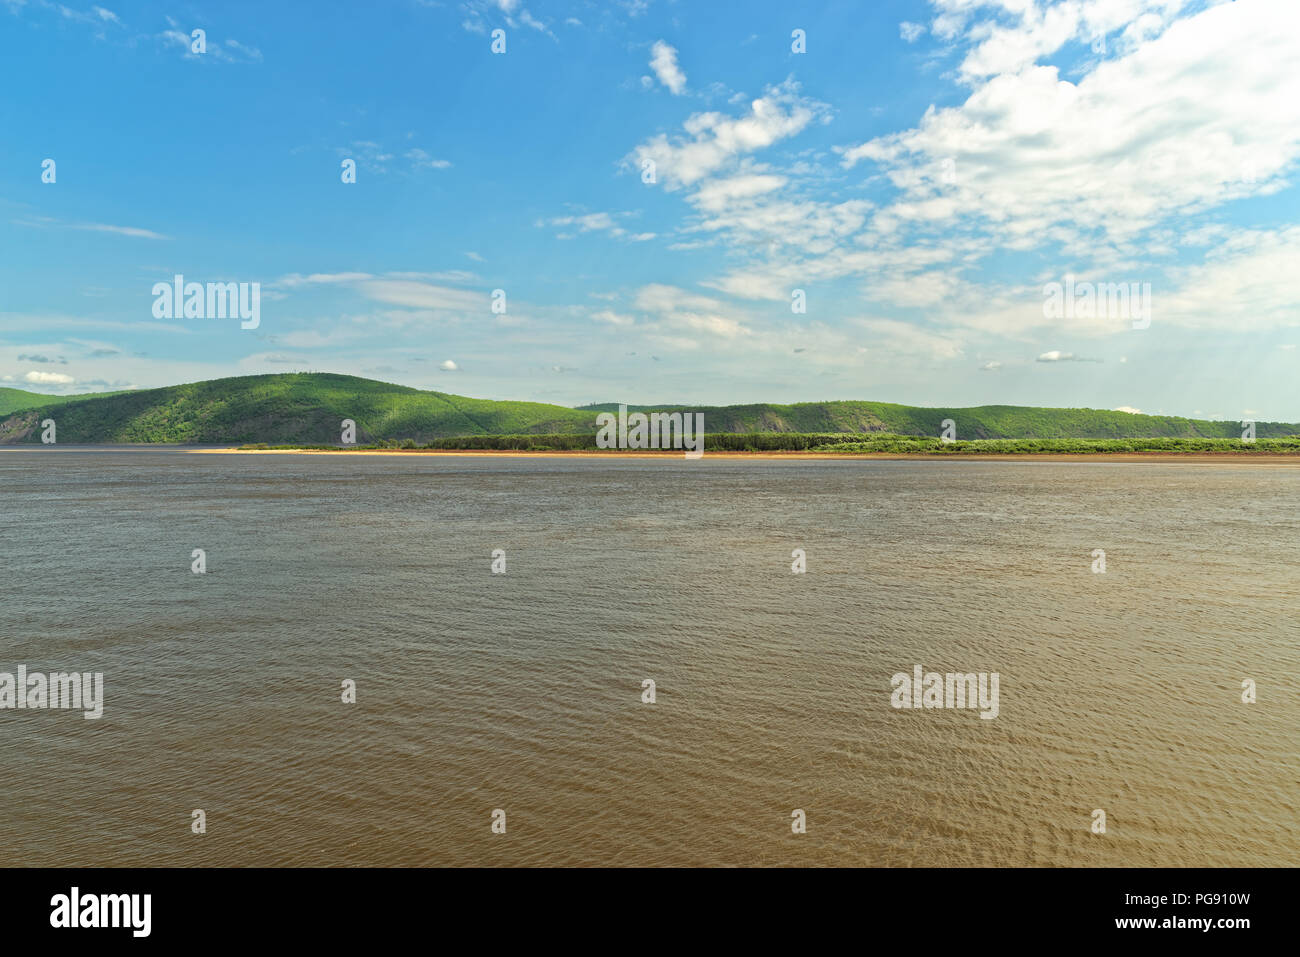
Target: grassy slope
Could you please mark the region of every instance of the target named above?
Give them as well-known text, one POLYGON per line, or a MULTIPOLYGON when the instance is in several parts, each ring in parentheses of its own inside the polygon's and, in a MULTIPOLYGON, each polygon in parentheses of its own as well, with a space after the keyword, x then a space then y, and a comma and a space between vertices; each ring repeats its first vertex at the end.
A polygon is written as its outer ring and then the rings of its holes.
MULTIPOLYGON (((1 411, 0 443, 39 442, 39 419, 54 417, 62 443, 338 443, 343 418, 356 421, 358 443, 409 438, 421 443, 453 436, 567 434, 594 433, 597 406, 574 409, 538 403, 474 399, 343 375, 300 373, 229 378, 118 394, 75 397, 34 396, 39 405, 1 411)), ((955 419, 959 439, 1027 438, 1240 437, 1239 424, 1095 410, 992 406, 963 409, 926 409, 879 402, 841 401, 787 405, 767 404, 702 408, 708 433, 785 432, 835 434, 889 433, 936 436, 944 419, 955 419)), ((1256 432, 1260 438, 1300 433, 1300 425, 1259 422, 1256 432)), ((4 389, 0 401, 31 402, 32 393, 4 389)))
POLYGON ((141 443, 338 442, 342 420, 350 418, 356 422, 358 442, 393 436, 428 437, 508 432, 578 431, 593 421, 592 415, 545 404, 475 400, 348 376, 328 374, 287 374, 230 378, 70 401, 55 408, 48 405, 14 415, 0 423, 0 443, 39 442, 38 421, 47 414, 55 418, 61 443, 141 443))
POLYGON ((62 396, 55 396, 6 387, 0 387, 0 415, 6 416, 15 411, 40 407, 48 407, 91 398, 118 394, 120 393, 96 393, 62 396))

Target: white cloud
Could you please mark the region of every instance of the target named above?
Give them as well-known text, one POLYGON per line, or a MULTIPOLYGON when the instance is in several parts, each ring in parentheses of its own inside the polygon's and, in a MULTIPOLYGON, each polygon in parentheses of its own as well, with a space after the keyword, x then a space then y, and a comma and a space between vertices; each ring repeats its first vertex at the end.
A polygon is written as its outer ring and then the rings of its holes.
MULTIPOLYGON (((465 17, 460 24, 466 31, 478 34, 487 34, 490 21, 494 25, 500 23, 503 18, 505 24, 512 28, 523 25, 543 33, 555 39, 547 24, 533 16, 528 9, 522 7, 520 0, 466 0, 460 5, 465 17)), ((422 0, 425 5, 435 6, 439 5, 422 0)))
MULTIPOLYGON (((1152 4, 1129 0, 1123 3, 1060 4, 1032 17, 1030 25, 1008 28, 985 25, 975 32, 983 37, 965 70, 972 76, 990 75, 961 106, 928 110, 918 127, 841 150, 846 169, 868 159, 879 165, 901 193, 899 202, 885 212, 907 221, 917 220, 918 205, 947 197, 948 207, 930 207, 940 222, 989 228, 1010 248, 1030 248, 1054 242, 1082 243, 1097 235, 1111 242, 1131 241, 1169 216, 1205 209, 1238 197, 1268 192, 1300 157, 1300 7, 1282 0, 1219 5, 1171 24, 1160 35, 1094 67, 1076 83, 1062 78, 1055 66, 1031 65, 1034 57, 1056 48, 1058 38, 1084 34, 1090 23, 1120 25, 1119 7, 1133 17, 1152 4)), ((939 0, 940 9, 969 12, 979 1, 939 0)), ((1039 10, 1035 4, 1021 3, 1016 10, 1039 10)))
POLYGON ((685 92, 686 76, 678 65, 676 49, 661 40, 655 42, 652 48, 652 54, 649 65, 661 84, 665 86, 673 95, 680 95, 685 92))
POLYGON ((1069 352, 1065 352, 1058 350, 1051 350, 1038 356, 1036 361, 1042 363, 1071 362, 1099 362, 1102 360, 1079 356, 1069 352))
POLYGON ((446 169, 453 165, 450 161, 435 158, 422 149, 414 148, 404 154, 406 158, 410 159, 416 168, 446 169))
POLYGON ((225 46, 230 50, 252 61, 260 61, 264 58, 262 52, 258 49, 248 45, 239 42, 232 38, 228 38, 225 42, 225 46))
POLYGON ((60 373, 37 371, 33 370, 24 374, 23 380, 29 383, 47 385, 64 385, 73 383, 76 379, 72 376, 60 373))
POLYGON ((487 316, 490 312, 489 298, 485 292, 459 289, 410 280, 394 279, 374 279, 360 282, 359 289, 367 298, 383 303, 422 310, 454 311, 480 314, 487 316))
MULTIPOLYGON (((31 9, 47 11, 58 15, 62 20, 98 27, 102 27, 108 24, 120 26, 122 22, 114 12, 101 6, 93 6, 87 11, 78 10, 50 0, 35 0, 31 9)), ((12 14, 18 15, 27 5, 27 0, 2 0, 12 14)), ((97 38, 102 39, 106 36, 99 31, 97 38)))
POLYGON ((703 183, 691 198, 692 203, 703 212, 720 213, 739 200, 747 200, 780 189, 788 183, 787 177, 771 174, 747 173, 703 183))
POLYGON ((865 330, 868 334, 863 344, 871 351, 882 351, 893 354, 913 355, 935 360, 956 359, 963 355, 962 343, 954 335, 934 333, 910 323, 889 319, 871 318, 855 320, 853 324, 865 330))
POLYGON ((1240 230, 1225 238, 1219 247, 1210 252, 1203 263, 1171 270, 1169 291, 1153 290, 1153 321, 1192 328, 1240 331, 1253 331, 1300 326, 1300 269, 1300 225, 1273 230, 1240 230))
POLYGON ((87 224, 73 224, 68 228, 87 231, 106 232, 136 238, 143 238, 159 240, 168 240, 172 237, 142 228, 92 223, 87 224))
POLYGON ((360 272, 301 274, 287 274, 268 285, 273 289, 298 289, 306 287, 344 287, 367 299, 402 308, 376 317, 365 317, 364 321, 373 321, 378 318, 388 322, 401 324, 428 320, 430 311, 439 319, 453 318, 455 313, 490 314, 490 303, 486 290, 449 287, 446 282, 471 283, 478 278, 472 273, 459 270, 432 273, 410 272, 392 272, 379 276, 360 272))
POLYGON ((752 331, 740 321, 736 310, 722 301, 664 284, 649 284, 638 290, 633 303, 636 309, 653 316, 650 328, 674 345, 690 348, 697 344, 697 336, 711 336, 729 340, 751 335, 752 331))
POLYGON ((317 273, 304 276, 296 273, 286 275, 276 280, 274 285, 287 288, 292 288, 307 285, 342 283, 349 283, 373 278, 371 274, 355 272, 328 274, 317 273))
POLYGON ((613 231, 618 229, 611 214, 604 212, 568 216, 552 218, 549 223, 555 226, 576 226, 581 232, 596 231, 613 231))
POLYGON ((59 228, 115 234, 135 238, 142 238, 158 240, 169 240, 173 238, 144 228, 95 223, 66 223, 50 217, 37 217, 37 218, 14 220, 17 225, 39 228, 59 228))
MULTIPOLYGON (((655 238, 656 234, 652 232, 631 233, 624 227, 618 224, 618 220, 636 216, 634 212, 620 212, 616 213, 596 212, 597 213, 572 214, 538 222, 539 227, 545 225, 576 228, 578 233, 605 232, 612 237, 634 242, 641 242, 655 238)), ((560 238, 573 238, 574 233, 561 233, 560 238)))
MULTIPOLYGON (((785 300, 796 286, 860 275, 869 302, 928 310, 932 321, 1004 336, 1060 323, 1043 316, 1041 284, 982 284, 969 276, 999 245, 1015 250, 1064 249, 1066 269, 1094 281, 1154 281, 1155 322, 1257 329, 1298 323, 1293 304, 1300 300, 1300 272, 1285 265, 1300 253, 1300 233, 1251 234, 1221 224, 1179 229, 1189 216, 1236 198, 1276 191, 1300 156, 1300 73, 1285 66, 1300 61, 1300 28, 1278 37, 1278 22, 1300 17, 1270 0, 1206 10, 1176 21, 1177 1, 1085 0, 1074 14, 1027 13, 1033 0, 937 0, 939 12, 956 14, 972 45, 981 46, 1003 22, 968 23, 973 14, 991 6, 1001 18, 1030 16, 1031 49, 1049 49, 1063 22, 1074 24, 1072 37, 1088 42, 1091 30, 1140 25, 1123 43, 1111 37, 1111 59, 1091 62, 1077 83, 1062 79, 1055 67, 1027 65, 1017 73, 980 80, 964 105, 929 110, 916 128, 841 150, 845 169, 869 159, 881 167, 898 195, 881 207, 865 199, 828 200, 809 196, 807 175, 758 163, 748 155, 798 132, 829 111, 801 99, 789 84, 766 93, 763 107, 740 119, 713 113, 692 115, 683 137, 657 136, 641 144, 629 159, 654 159, 666 189, 695 188, 686 198, 693 211, 674 250, 721 243, 743 263, 702 284, 743 298, 785 300), (1210 249, 1204 265, 1167 271, 1169 258, 1188 245, 1210 249), (732 124, 751 123, 751 137, 729 136, 732 124), (1162 15, 1158 30, 1150 21, 1153 5, 1162 15)), ((1130 320, 1103 316, 1076 320, 1067 333, 1089 336, 1132 331, 1130 320)))
POLYGON ((712 111, 692 114, 683 125, 684 134, 670 138, 665 134, 659 134, 639 145, 626 160, 627 167, 641 171, 645 160, 654 161, 657 179, 670 191, 696 183, 744 157, 800 132, 816 119, 829 115, 824 105, 799 95, 797 84, 788 81, 782 85, 769 88, 763 96, 752 101, 748 113, 737 118, 712 111))
POLYGON ((534 17, 528 10, 525 9, 520 11, 519 16, 520 21, 531 28, 547 34, 553 36, 545 23, 534 17))
POLYGON ((224 42, 206 33, 204 39, 204 53, 193 52, 193 37, 187 28, 180 28, 178 23, 173 18, 167 17, 171 28, 156 35, 156 39, 160 40, 166 46, 178 48, 185 59, 207 62, 247 63, 261 61, 263 56, 260 50, 228 37, 224 42))
POLYGON ((368 172, 380 175, 386 174, 396 167, 411 172, 428 169, 446 169, 451 167, 452 163, 445 159, 437 158, 420 148, 409 148, 401 152, 400 156, 406 163, 395 162, 399 159, 398 154, 386 148, 382 144, 369 140, 355 140, 347 147, 337 147, 333 150, 341 159, 354 159, 360 168, 368 172))

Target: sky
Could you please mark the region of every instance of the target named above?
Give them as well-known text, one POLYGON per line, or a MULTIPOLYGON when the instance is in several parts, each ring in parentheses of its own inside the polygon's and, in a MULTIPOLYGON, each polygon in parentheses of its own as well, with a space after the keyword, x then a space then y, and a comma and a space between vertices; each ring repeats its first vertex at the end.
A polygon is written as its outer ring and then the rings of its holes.
POLYGON ((1292 0, 898 0, 810 4, 669 0, 379 0, 366 4, 0 0, 0 385, 56 394, 150 387, 244 374, 327 370, 475 397, 542 401, 716 404, 864 399, 936 406, 1007 404, 1122 409, 1210 418, 1300 421, 1300 4, 1292 0), (261 307, 255 329, 235 318, 159 317, 155 283, 257 283, 261 307))

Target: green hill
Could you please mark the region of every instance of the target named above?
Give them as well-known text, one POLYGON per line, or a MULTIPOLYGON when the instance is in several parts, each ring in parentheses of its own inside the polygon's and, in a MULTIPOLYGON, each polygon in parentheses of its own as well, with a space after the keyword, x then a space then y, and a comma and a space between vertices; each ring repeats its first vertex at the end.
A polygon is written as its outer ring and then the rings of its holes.
POLYGON ((7 415, 12 412, 37 407, 48 407, 69 402, 120 394, 121 393, 101 393, 59 396, 46 395, 8 387, 0 387, 0 415, 7 415))
MULTIPOLYGON (((476 399, 325 372, 238 377, 121 393, 61 397, 43 396, 14 389, 0 389, 0 444, 39 443, 41 418, 55 418, 60 443, 337 444, 342 419, 355 420, 358 443, 410 439, 422 443, 441 438, 495 435, 594 434, 596 412, 617 409, 616 405, 589 406, 577 409, 539 403, 476 399)), ((944 418, 956 421, 958 438, 1087 438, 1214 437, 1240 438, 1239 424, 1085 409, 1057 409, 1009 406, 933 409, 862 400, 690 408, 704 413, 708 433, 782 433, 939 435, 944 418)), ((1300 424, 1257 423, 1259 438, 1300 434, 1300 424)))
MULTIPOLYGON (((708 433, 796 432, 801 433, 884 433, 904 435, 939 436, 945 418, 955 421, 958 439, 1013 439, 1195 437, 1241 438, 1241 425, 1235 421, 1213 421, 1102 410, 997 405, 962 408, 927 408, 868 401, 826 401, 784 405, 767 403, 718 407, 692 406, 691 411, 703 412, 708 433)), ((1257 437, 1300 435, 1300 423, 1257 423, 1257 437)), ((583 412, 616 411, 618 404, 603 403, 581 407, 583 412)), ((680 408, 685 406, 629 406, 629 411, 680 408)))
POLYGON ((55 406, 44 404, 11 415, 0 423, 0 444, 39 442, 39 420, 47 415, 56 419, 60 443, 183 443, 206 444, 245 443, 338 442, 341 420, 351 419, 356 422, 358 442, 389 438, 544 432, 594 431, 593 415, 566 408, 536 403, 478 400, 348 376, 321 372, 237 377, 105 396, 78 397, 55 406))

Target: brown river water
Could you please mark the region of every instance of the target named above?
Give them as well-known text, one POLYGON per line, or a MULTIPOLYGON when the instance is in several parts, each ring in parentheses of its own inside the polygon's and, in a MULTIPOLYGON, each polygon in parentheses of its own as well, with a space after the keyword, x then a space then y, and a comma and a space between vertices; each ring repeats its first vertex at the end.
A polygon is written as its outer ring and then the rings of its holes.
POLYGON ((231 455, 63 449, 0 449, 5 524, 0 543, 0 672, 103 672, 103 717, 87 721, 79 710, 0 708, 0 865, 603 865, 1272 866, 1300 864, 1300 468, 1287 465, 1086 462, 812 461, 231 455), (893 708, 891 675, 923 671, 998 674, 997 717, 969 708, 893 708), (343 680, 356 682, 356 704, 341 701, 343 680), (493 550, 505 552, 505 574, 492 574, 493 550), (793 550, 804 550, 806 573, 792 573, 793 550), (1093 833, 1093 810, 1105 810, 1106 833, 1093 833), (191 571, 197 548, 206 551, 206 574, 191 571), (203 809, 207 833, 192 832, 194 810, 203 809), (505 833, 492 832, 493 810, 505 811, 505 833), (644 679, 655 681, 655 703, 642 702, 644 679), (806 834, 792 831, 794 810, 805 814, 806 834))

